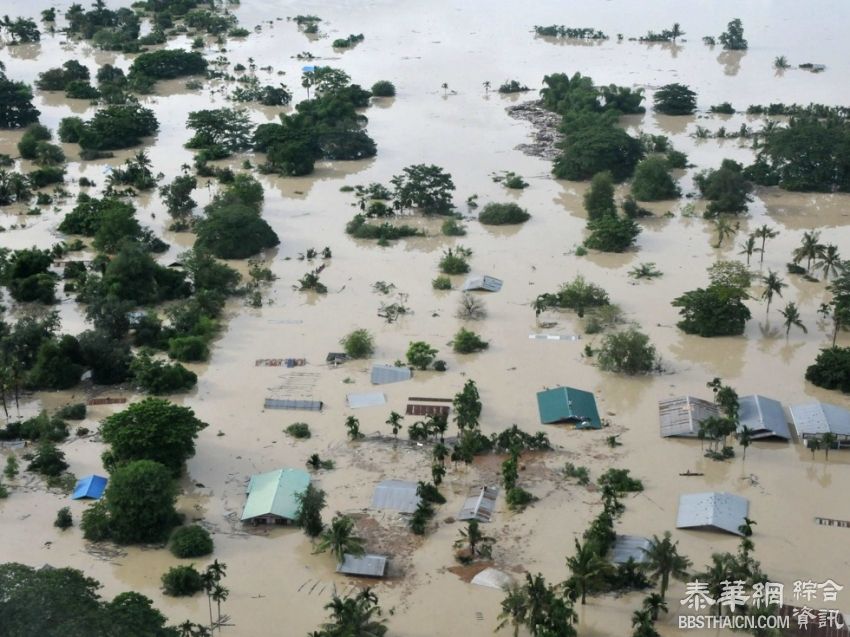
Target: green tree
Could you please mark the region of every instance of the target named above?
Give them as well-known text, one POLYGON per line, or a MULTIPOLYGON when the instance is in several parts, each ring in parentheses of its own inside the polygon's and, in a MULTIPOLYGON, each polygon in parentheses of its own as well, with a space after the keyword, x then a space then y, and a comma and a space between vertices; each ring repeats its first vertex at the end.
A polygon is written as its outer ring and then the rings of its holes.
POLYGON ((116 467, 112 474, 105 493, 106 508, 109 518, 109 528, 112 537, 119 543, 141 543, 162 541, 177 522, 178 517, 174 507, 176 496, 176 487, 172 478, 173 474, 167 467, 151 460, 138 460, 116 467))
POLYGON ((324 607, 331 612, 330 621, 323 624, 321 631, 314 634, 321 637, 384 637, 387 633, 387 629, 382 618, 382 612, 378 604, 378 598, 369 587, 362 590, 354 596, 343 598, 333 595, 331 601, 324 607))
POLYGON ((32 90, 28 84, 9 79, 0 69, 0 128, 5 129, 23 128, 38 121, 41 112, 32 105, 33 95, 32 90))
POLYGON ((477 387, 474 381, 470 379, 465 382, 462 391, 455 395, 452 403, 455 422, 461 432, 475 430, 478 428, 479 420, 482 409, 482 405, 477 387))
POLYGON ((339 563, 343 562, 346 553, 357 557, 365 554, 364 540, 354 534, 354 521, 349 517, 337 514, 326 528, 321 532, 315 552, 321 553, 329 550, 339 563))
POLYGON ((630 217, 614 215, 600 218, 588 222, 587 226, 591 233, 584 241, 585 247, 606 252, 623 252, 633 245, 641 230, 640 226, 630 217))
POLYGON ((438 351, 432 347, 427 343, 423 341, 410 342, 406 355, 407 360, 410 365, 420 370, 425 370, 433 361, 438 351))
POLYGON ((596 355, 600 368, 605 371, 632 375, 650 373, 658 368, 658 360, 655 347, 651 343, 648 336, 635 328, 630 328, 626 330, 609 334, 604 337, 600 348, 596 355))
POLYGON ((727 30, 718 37, 724 49, 731 50, 745 50, 749 47, 747 41, 744 37, 744 30, 740 19, 736 18, 728 23, 727 30))
POLYGON ((204 528, 198 525, 192 525, 188 526, 181 526, 174 530, 169 539, 169 547, 173 555, 179 558, 189 558, 206 556, 213 552, 213 541, 208 531, 204 528))
POLYGON ((351 332, 340 340, 340 342, 347 356, 354 359, 370 358, 374 352, 374 338, 368 330, 360 328, 351 332))
POLYGON ((137 76, 143 76, 156 79, 171 79, 183 76, 205 73, 207 62, 199 52, 187 52, 181 49, 163 49, 152 52, 142 53, 136 57, 130 67, 130 77, 137 76))
POLYGON ((743 214, 747 211, 752 185, 744 176, 744 170, 742 165, 730 159, 724 159, 719 168, 701 172, 695 176, 695 182, 700 190, 701 195, 710 201, 704 214, 705 218, 714 218, 724 214, 743 214))
POLYGON ((812 264, 824 250, 824 246, 820 242, 820 231, 804 231, 800 246, 793 251, 793 263, 798 264, 805 259, 807 263, 806 271, 810 273, 812 264))
POLYGON ((830 274, 834 276, 842 269, 846 267, 840 258, 837 246, 828 243, 820 252, 818 256, 818 260, 815 265, 823 270, 824 280, 829 280, 830 274))
POLYGON ((736 438, 743 449, 742 457, 742 461, 745 460, 747 450, 753 439, 753 430, 744 425, 738 430, 736 438))
POLYGON ((129 376, 130 372, 131 352, 128 344, 117 340, 101 330, 90 330, 80 334, 78 338, 80 346, 83 364, 92 371, 92 379, 96 384, 113 385, 125 381, 129 376))
POLYGON ((480 527, 480 523, 477 520, 473 519, 468 521, 466 529, 460 529, 459 533, 461 537, 454 543, 457 548, 464 547, 468 550, 468 554, 472 560, 479 556, 489 557, 492 549, 492 545, 495 541, 493 537, 486 536, 480 527))
POLYGON ((788 302, 784 308, 780 310, 780 313, 783 317, 786 330, 786 339, 790 333, 790 329, 795 326, 801 329, 805 333, 807 333, 807 329, 803 323, 798 308, 794 302, 788 302))
POLYGON ((206 217, 196 223, 197 238, 195 248, 208 251, 217 257, 225 259, 244 259, 265 249, 277 246, 280 242, 278 236, 265 220, 260 217, 255 210, 245 205, 234 204, 209 208, 206 217))
POLYGON ((298 509, 295 521, 304 531, 309 537, 314 538, 319 537, 324 528, 324 524, 322 520, 322 511, 326 505, 326 495, 324 491, 310 484, 309 484, 305 491, 296 494, 296 498, 298 503, 298 509))
POLYGON ((391 180, 394 189, 393 196, 394 207, 398 210, 403 210, 415 207, 425 214, 449 214, 453 209, 452 197, 455 187, 450 174, 435 165, 416 164, 404 168, 401 174, 394 176, 391 180))
POLYGON ((648 548, 642 549, 646 560, 642 563, 643 567, 660 586, 660 593, 662 600, 666 598, 670 577, 681 580, 687 577, 691 562, 687 557, 680 555, 677 548, 679 542, 672 542, 670 531, 666 531, 661 539, 654 534, 648 548))
POLYGON ((654 107, 657 112, 668 115, 691 115, 696 109, 696 93, 686 86, 678 83, 671 83, 663 86, 657 90, 654 96, 654 107))
POLYGON ((346 428, 349 439, 354 440, 358 440, 364 437, 360 430, 359 425, 359 421, 356 417, 352 416, 348 416, 345 423, 346 428))
POLYGON ((496 628, 497 632, 510 624, 513 628, 514 637, 518 637, 520 626, 526 622, 529 601, 524 587, 523 587, 512 582, 505 590, 505 597, 501 602, 501 610, 498 616, 499 622, 496 628))
POLYGON ((197 187, 197 181, 195 177, 191 175, 179 175, 173 179, 171 183, 165 185, 160 188, 160 195, 170 214, 176 218, 183 218, 190 214, 193 209, 197 205, 191 196, 192 191, 197 187))
POLYGON ((34 471, 48 477, 55 477, 60 475, 69 466, 65 459, 65 453, 59 450, 53 442, 45 439, 40 442, 35 454, 33 458, 27 466, 27 471, 34 471))
POLYGON ((756 246, 756 238, 755 234, 750 233, 748 236, 746 241, 741 243, 739 246, 742 250, 737 254, 746 255, 747 260, 746 263, 749 267, 751 258, 754 252, 759 252, 760 250, 756 246))
POLYGON ((170 567, 167 572, 163 574, 161 580, 163 587, 163 591, 166 595, 173 596, 191 596, 204 589, 201 574, 193 565, 170 567))
POLYGON ((194 135, 186 144, 187 148, 212 150, 214 154, 212 158, 220 158, 251 147, 251 137, 253 126, 246 111, 237 109, 225 108, 195 111, 188 114, 187 127, 194 131, 194 135))
POLYGON ((828 432, 821 435, 820 440, 821 446, 824 448, 826 461, 828 461, 828 457, 830 449, 837 447, 839 441, 837 435, 831 432, 828 432))
POLYGON ((531 215, 516 203, 511 202, 509 203, 488 203, 483 209, 479 215, 479 221, 486 225, 506 225, 523 223, 529 219, 531 215))
POLYGON ((584 205, 587 215, 588 220, 593 220, 600 219, 607 216, 616 216, 617 210, 614 198, 614 184, 612 174, 606 171, 595 174, 592 179, 589 189, 584 193, 584 205))
POLYGON ((746 322, 752 315, 742 301, 749 296, 739 288, 720 285, 711 285, 706 288, 700 288, 687 292, 673 301, 672 306, 680 308, 679 313, 684 318, 676 325, 686 333, 699 335, 705 337, 739 335, 743 333, 746 322))
POLYGON ((385 423, 391 427, 394 438, 397 438, 398 433, 402 427, 401 422, 404 417, 398 413, 394 411, 392 411, 389 417, 385 423))
POLYGON ((652 621, 658 620, 659 614, 662 611, 666 613, 668 612, 668 606, 663 596, 659 593, 653 592, 648 595, 643 601, 642 606, 644 610, 649 611, 652 621))
POLYGON ((594 590, 612 569, 611 564, 599 554, 597 547, 591 542, 580 543, 578 539, 575 539, 575 554, 565 560, 571 574, 569 581, 576 593, 580 595, 582 605, 586 604, 586 596, 588 592, 594 590))
POLYGON ((146 398, 105 419, 101 426, 101 434, 104 441, 112 447, 107 453, 111 464, 118 465, 139 460, 152 460, 166 467, 176 476, 180 474, 186 460, 194 455, 196 435, 208 425, 196 418, 192 409, 180 406, 158 398, 146 398))
POLYGON ((483 340, 474 332, 461 328, 455 335, 452 341, 453 350, 458 353, 464 354, 478 352, 489 348, 489 343, 483 340))
POLYGON ((829 389, 836 389, 846 393, 850 393, 850 347, 841 348, 833 346, 829 348, 825 348, 820 351, 814 363, 806 369, 805 378, 817 386, 829 389))
POLYGON ((733 237, 739 228, 739 224, 733 224, 725 217, 720 217, 714 220, 715 231, 717 235, 717 244, 713 247, 719 249, 727 238, 733 237))
POLYGON ((779 234, 778 230, 773 229, 765 224, 765 225, 760 226, 753 232, 754 236, 761 239, 760 260, 760 265, 763 264, 763 260, 765 251, 765 244, 768 239, 776 238, 779 234))
POLYGON ((782 288, 787 287, 780 276, 775 272, 769 269, 768 274, 762 277, 762 281, 765 287, 762 293, 761 298, 766 301, 767 307, 766 314, 769 314, 769 308, 775 294, 781 297, 782 295, 782 288))
POLYGON ((636 200, 641 201, 656 201, 668 199, 674 199, 680 196, 681 192, 669 172, 667 162, 664 158, 657 156, 651 156, 641 161, 636 167, 631 190, 636 200))
POLYGON ((566 135, 562 153, 556 159, 553 165, 553 174, 557 179, 582 180, 589 179, 598 173, 608 171, 615 181, 622 181, 632 175, 637 163, 643 155, 642 147, 639 141, 632 137, 616 124, 617 117, 612 110, 604 114, 583 111, 564 118, 562 129, 566 135))

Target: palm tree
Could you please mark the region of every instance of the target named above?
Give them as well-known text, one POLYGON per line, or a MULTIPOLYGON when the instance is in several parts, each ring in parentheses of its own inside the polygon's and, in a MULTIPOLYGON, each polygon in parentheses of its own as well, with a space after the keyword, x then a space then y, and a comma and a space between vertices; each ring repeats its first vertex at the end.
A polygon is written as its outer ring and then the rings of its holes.
MULTIPOLYGON (((760 260, 760 267, 763 263, 765 248, 765 244, 767 240, 777 237, 780 231, 773 229, 769 226, 765 224, 756 229, 753 234, 757 237, 761 239, 760 260)), ((774 122, 768 122, 771 124, 774 122)))
POLYGON ((749 266, 752 254, 760 251, 756 246, 756 236, 752 233, 748 236, 746 241, 740 244, 741 250, 738 254, 746 255, 747 259, 747 266, 749 266))
POLYGON ((752 439, 753 430, 745 425, 742 425, 740 429, 737 434, 737 438, 739 443, 743 448, 742 461, 745 460, 747 450, 753 438, 752 439))
POLYGON ((726 217, 719 217, 714 223, 718 239, 715 248, 719 249, 722 245, 726 238, 732 237, 738 230, 741 225, 737 222, 733 225, 726 217))
POLYGON ((441 483, 447 472, 447 471, 444 465, 435 462, 432 465, 431 470, 432 476, 432 480, 435 486, 439 486, 441 483))
POLYGON ((339 563, 343 562, 345 553, 355 556, 362 556, 365 552, 363 538, 353 535, 354 523, 350 517, 338 513, 321 534, 314 553, 321 553, 329 550, 339 563))
POLYGON ((460 529, 459 531, 461 538, 455 542, 455 547, 460 548, 464 546, 468 547, 470 557, 474 559, 478 555, 489 555, 490 549, 490 545, 494 542, 494 538, 485 535, 480 529, 480 525, 477 520, 473 519, 468 521, 467 529, 460 529))
POLYGON ((762 277, 765 288, 762 294, 761 298, 767 301, 767 309, 766 314, 769 313, 769 308, 773 298, 773 295, 776 294, 781 297, 782 296, 781 289, 788 286, 782 280, 780 276, 775 272, 769 269, 767 275, 762 277))
POLYGON ((388 629, 384 624, 385 620, 380 618, 382 614, 377 597, 370 588, 366 588, 353 597, 343 598, 333 595, 332 600, 324 607, 331 612, 331 621, 323 625, 319 635, 346 637, 382 637, 386 634, 388 629))
POLYGON ((398 432, 402 429, 401 420, 403 420, 403 416, 396 412, 392 411, 389 417, 386 421, 386 424, 390 425, 394 437, 397 438, 398 432))
POLYGON ((611 569, 611 564, 600 555, 595 543, 586 541, 583 545, 575 538, 575 555, 566 559, 566 563, 572 574, 570 579, 574 585, 576 592, 581 594, 581 605, 586 604, 586 594, 602 577, 605 573, 611 569))
POLYGON ((498 616, 499 622, 496 628, 497 632, 510 624, 513 628, 514 637, 518 637, 519 629, 520 625, 524 624, 528 616, 529 606, 529 600, 526 588, 515 583, 513 583, 504 589, 506 595, 501 604, 501 611, 498 616))
POLYGON ((828 432, 821 435, 820 442, 823 447, 825 451, 825 457, 828 462, 829 450, 839 443, 836 434, 828 432))
POLYGON ((780 310, 780 314, 783 316, 786 329, 786 338, 788 337, 791 327, 795 326, 801 329, 805 333, 807 333, 807 329, 803 323, 797 307, 794 302, 788 302, 784 309, 780 310))
POLYGON ((448 86, 448 84, 444 82, 445 83, 442 83, 441 87, 444 91, 444 96, 447 96, 448 86))
POLYGON ((798 265, 804 258, 807 262, 806 272, 810 272, 812 263, 820 255, 824 248, 823 245, 819 243, 820 231, 805 231, 802 240, 801 245, 793 251, 793 262, 798 265))
POLYGON ((820 252, 818 256, 819 261, 815 264, 817 268, 823 268, 824 280, 828 280, 830 275, 836 275, 841 268, 842 263, 839 255, 837 246, 828 243, 820 252))
POLYGON ((484 80, 483 85, 485 89, 485 93, 488 94, 491 87, 491 82, 489 81, 485 81, 484 80))
POLYGON ((449 455, 449 450, 443 442, 438 442, 434 447, 432 451, 432 456, 434 461, 438 463, 442 466, 445 466, 446 459, 449 455))
POLYGON ((637 610, 633 612, 632 619, 632 626, 634 630, 631 637, 657 637, 658 634, 653 625, 650 611, 646 610, 637 610))
POLYGON ((665 600, 670 577, 681 580, 687 577, 687 570, 691 565, 691 561, 686 557, 679 554, 677 548, 678 542, 672 542, 670 531, 664 531, 663 540, 654 535, 648 548, 642 549, 646 558, 642 566, 648 571, 653 579, 660 580, 660 596, 665 600))
MULTIPOLYGON (((719 599, 725 586, 736 578, 731 573, 733 565, 731 563, 735 557, 728 553, 713 553, 711 557, 711 565, 707 567, 707 571, 700 573, 695 577, 707 584, 708 592, 709 596, 715 599, 719 599)), ((722 611, 722 607, 718 604, 716 608, 718 612, 722 611)))
POLYGON ((345 425, 347 429, 347 433, 348 437, 352 440, 357 440, 364 437, 359 428, 359 420, 354 416, 348 416, 346 420, 345 425))
POLYGON ((753 535, 753 531, 752 527, 756 525, 756 521, 745 516, 743 524, 739 525, 738 530, 744 537, 750 537, 753 535))
POLYGON ((651 619, 655 621, 657 620, 660 612, 662 611, 666 613, 669 612, 668 606, 664 598, 659 593, 653 592, 648 595, 643 601, 642 608, 650 612, 651 619))
POLYGON ((815 453, 817 450, 821 448, 821 441, 816 438, 811 438, 807 440, 807 445, 812 454, 812 458, 814 459, 815 453))
POLYGON ((229 590, 216 582, 210 594, 210 599, 217 602, 217 623, 221 629, 222 616, 220 607, 222 602, 226 600, 229 594, 229 590))

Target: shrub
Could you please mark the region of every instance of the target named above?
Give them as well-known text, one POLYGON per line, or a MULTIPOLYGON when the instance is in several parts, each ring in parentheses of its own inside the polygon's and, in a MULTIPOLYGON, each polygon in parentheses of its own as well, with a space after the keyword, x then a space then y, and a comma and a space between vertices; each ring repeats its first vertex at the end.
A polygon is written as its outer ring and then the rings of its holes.
POLYGON ((432 280, 432 285, 433 289, 440 290, 448 290, 452 289, 452 285, 451 281, 449 277, 444 275, 440 275, 432 280))
POLYGON ((171 567, 161 578, 164 594, 171 596, 191 596, 204 589, 204 585, 201 573, 195 569, 193 565, 187 566, 179 566, 171 567))
POLYGON ((85 510, 82 515, 81 524, 84 539, 94 542, 98 542, 111 538, 110 519, 105 500, 101 500, 96 502, 85 510))
POLYGON ((530 218, 530 214, 515 203, 493 203, 487 204, 479 215, 479 221, 484 224, 491 225, 497 225, 518 224, 526 221, 530 218))
POLYGON ((850 347, 832 347, 821 350, 816 359, 815 363, 807 368, 805 378, 817 386, 829 389, 836 389, 846 393, 850 393, 850 347))
POLYGON ((471 331, 461 328, 453 338, 452 345, 455 352, 463 354, 478 352, 488 348, 490 343, 481 339, 478 335, 471 331))
POLYGON ((564 468, 564 473, 566 477, 575 478, 580 486, 587 486, 590 482, 590 477, 588 469, 583 466, 576 466, 568 461, 564 468))
POLYGON ((454 251, 450 248, 444 252, 439 264, 440 271, 444 274, 451 275, 469 273, 470 267, 464 256, 458 251, 454 251))
POLYGON ((577 275, 571 282, 563 284, 555 297, 556 307, 575 310, 579 317, 584 317, 584 311, 589 308, 599 307, 610 304, 607 292, 598 285, 587 282, 582 275, 577 275))
POLYGON ((75 403, 73 404, 65 405, 56 412, 56 417, 67 420, 81 420, 85 419, 87 411, 86 404, 84 403, 75 403))
POLYGON ((687 292, 673 301, 672 306, 680 308, 679 312, 683 319, 677 323, 678 327, 687 333, 706 337, 739 335, 744 332, 746 322, 751 316, 750 310, 742 303, 747 297, 746 292, 736 287, 713 284, 706 288, 700 288, 687 292))
POLYGON ((73 519, 69 507, 63 507, 58 510, 56 518, 54 522, 54 526, 62 530, 64 530, 73 526, 73 519))
POLYGON ((599 487, 609 487, 615 491, 619 496, 629 492, 639 492, 643 491, 643 483, 638 479, 632 478, 628 469, 623 469, 609 468, 598 480, 599 487))
POLYGON ((371 357, 374 351, 374 340, 372 335, 366 330, 361 328, 353 331, 340 340, 340 344, 342 345, 345 352, 350 358, 359 359, 367 358, 371 357))
POLYGON ((637 165, 631 190, 634 198, 640 201, 655 201, 667 199, 674 199, 680 195, 680 191, 675 182, 668 171, 668 161, 658 156, 645 158, 637 165))
POLYGON ((243 204, 231 204, 229 205, 215 205, 208 209, 206 218, 199 220, 196 226, 197 234, 196 249, 207 250, 217 257, 224 259, 241 259, 249 257, 265 249, 277 246, 280 242, 278 236, 265 220, 261 218, 254 208, 243 204))
POLYGON ((49 129, 40 124, 33 124, 25 130, 18 144, 18 150, 22 158, 27 159, 35 159, 38 143, 43 141, 47 141, 51 139, 52 135, 49 129))
POLYGON ((441 226, 441 231, 444 236, 462 236, 466 235, 466 230, 464 226, 455 219, 451 218, 444 221, 441 226))
POLYGON ((591 232, 584 243, 585 247, 606 252, 623 252, 633 245, 641 230, 640 226, 629 216, 611 215, 588 221, 587 227, 591 232))
POLYGON ((178 528, 171 534, 170 541, 170 549, 173 555, 179 558, 186 558, 199 557, 211 554, 213 550, 213 541, 207 530, 198 525, 192 525, 178 528))
POLYGON ((170 357, 182 362, 189 362, 204 361, 208 359, 209 355, 209 349, 206 338, 200 336, 182 336, 169 339, 168 345, 168 353, 170 357))
POLYGON ((37 472, 45 476, 54 477, 58 476, 69 466, 65 459, 65 454, 61 451, 51 442, 47 440, 43 440, 39 445, 38 449, 32 460, 29 464, 27 470, 37 472))
POLYGON ((185 391, 195 386, 197 382, 197 375, 178 363, 170 364, 164 361, 152 358, 146 354, 140 354, 131 362, 130 370, 136 382, 143 391, 154 394, 165 394, 185 391))
POLYGON ((424 371, 431 363, 434 359, 437 352, 438 351, 423 341, 410 342, 406 355, 407 360, 410 365, 424 371))
POLYGON ((297 422, 291 424, 285 428, 285 432, 292 437, 298 439, 308 439, 311 437, 311 433, 308 423, 297 422))
POLYGON ((635 327, 627 330, 606 335, 598 352, 597 357, 601 370, 632 375, 653 372, 657 367, 657 359, 655 347, 650 343, 648 336, 635 329, 635 327))
POLYGON ((752 189, 752 185, 745 177, 742 165, 732 160, 724 159, 719 169, 704 171, 695 176, 695 182, 703 196, 710 201, 704 217, 715 217, 722 213, 735 214, 742 214, 746 212, 750 199, 749 194, 752 189))
POLYGON ((509 508, 513 511, 520 511, 525 508, 528 504, 534 502, 537 498, 527 491, 517 486, 515 486, 507 490, 506 495, 506 502, 509 508))
POLYGON ((164 49, 139 55, 133 62, 130 68, 130 76, 142 76, 157 79, 170 79, 188 75, 200 74, 206 72, 207 62, 199 52, 187 52, 181 49, 164 49))
POLYGON ((394 97, 396 93, 396 89, 393 83, 385 80, 381 80, 374 83, 371 89, 372 95, 376 97, 394 97))

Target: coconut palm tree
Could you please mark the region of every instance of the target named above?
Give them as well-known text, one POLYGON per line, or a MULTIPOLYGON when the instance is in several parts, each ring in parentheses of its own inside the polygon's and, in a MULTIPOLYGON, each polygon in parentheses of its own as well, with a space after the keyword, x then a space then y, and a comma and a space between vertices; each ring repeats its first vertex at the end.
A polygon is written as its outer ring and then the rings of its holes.
POLYGON ((821 448, 821 441, 816 438, 811 438, 807 440, 807 445, 812 454, 812 458, 814 459, 816 451, 821 448))
POLYGON ((447 83, 446 84, 445 82, 441 84, 441 87, 444 91, 444 97, 447 96, 447 92, 449 87, 447 83))
POLYGON ((386 421, 386 424, 391 426, 394 438, 397 438, 398 432, 402 429, 401 421, 403 420, 403 416, 396 412, 392 411, 389 417, 386 421))
POLYGON ((775 294, 781 297, 782 296, 781 289, 788 286, 782 280, 780 276, 775 272, 769 269, 767 275, 762 277, 765 288, 762 294, 761 298, 767 301, 767 309, 766 314, 768 314, 770 305, 775 294))
POLYGON ((566 559, 567 567, 572 571, 570 580, 574 586, 574 590, 581 595, 581 605, 586 604, 586 595, 612 567, 610 563, 600 555, 595 543, 586 541, 583 545, 575 538, 575 555, 566 559))
POLYGON ((669 612, 668 606, 664 598, 658 592, 652 592, 643 600, 642 607, 643 609, 649 611, 652 621, 656 621, 661 611, 665 613, 669 612))
MULTIPOLYGON (((777 237, 780 232, 765 224, 757 228, 754 232, 754 236, 761 239, 760 258, 760 267, 763 263, 764 254, 765 250, 765 246, 767 239, 771 239, 777 237)), ((773 124, 773 122, 769 122, 769 124, 773 124)))
POLYGON ((469 550, 470 557, 474 559, 477 556, 488 556, 490 552, 490 548, 495 539, 485 535, 480 529, 480 525, 477 520, 473 519, 468 521, 467 529, 459 529, 460 537, 455 543, 455 548, 461 548, 465 545, 469 550))
POLYGON ((742 461, 745 460, 747 450, 753 438, 752 439, 753 430, 745 425, 743 425, 737 433, 737 437, 739 444, 743 447, 742 461))
POLYGON ((837 435, 830 432, 828 432, 821 435, 820 442, 823 447, 825 451, 825 458, 828 462, 828 455, 830 449, 837 445, 838 441, 837 435))
POLYGON ((788 337, 791 327, 795 326, 801 329, 805 333, 807 333, 807 329, 802 322, 798 308, 794 302, 788 302, 784 308, 780 310, 780 314, 784 317, 784 325, 786 328, 786 338, 788 337))
POLYGON ((485 81, 483 82, 483 86, 485 89, 485 93, 488 94, 491 87, 491 82, 489 81, 485 81))
POLYGON ((347 429, 347 433, 348 437, 352 440, 357 440, 362 438, 365 436, 360 432, 359 425, 359 420, 354 416, 348 416, 346 420, 345 425, 347 429))
POLYGON ((753 535, 753 531, 752 527, 756 525, 756 521, 745 516, 743 524, 739 525, 738 530, 744 537, 750 537, 753 535))
POLYGON ((725 217, 719 217, 714 223, 717 236, 717 243, 714 247, 718 249, 721 247, 726 238, 732 237, 739 229, 740 225, 737 221, 734 225, 725 217))
POLYGON ((820 231, 805 231, 800 246, 793 251, 793 263, 798 264, 805 259, 807 262, 806 271, 810 273, 812 262, 823 252, 824 246, 819 242, 820 236, 820 231))
POLYGON ((378 604, 378 598, 370 589, 366 588, 353 597, 343 598, 333 595, 332 599, 325 607, 331 614, 331 621, 322 625, 322 630, 317 634, 329 637, 382 637, 386 635, 388 628, 384 625, 385 620, 381 618, 382 612, 378 604))
POLYGON ((678 542, 672 542, 670 531, 664 531, 663 540, 654 535, 648 548, 642 549, 646 558, 642 565, 652 578, 660 581, 660 596, 665 600, 670 577, 681 580, 687 577, 687 571, 692 562, 686 557, 679 554, 677 548, 678 542))
MULTIPOLYGON (((711 562, 706 571, 694 576, 699 580, 706 583, 708 591, 708 595, 714 599, 719 599, 725 586, 736 578, 731 574, 734 570, 734 556, 729 553, 714 553, 711 557, 711 562)), ((718 612, 723 611, 719 604, 715 607, 718 612)))
POLYGON ((314 552, 321 553, 329 550, 339 564, 343 561, 345 553, 357 556, 362 556, 365 552, 364 539, 354 535, 354 521, 349 517, 337 513, 329 525, 324 529, 319 537, 319 541, 314 552))
POLYGON ((754 252, 759 252, 759 250, 756 246, 756 236, 752 233, 748 235, 747 240, 740 244, 741 250, 738 254, 746 255, 747 260, 746 262, 748 267, 750 265, 750 261, 752 256, 754 252))
POLYGON ((819 253, 816 267, 823 270, 824 280, 828 280, 830 275, 837 275, 842 266, 842 262, 839 255, 837 246, 828 243, 819 253))
POLYGON ((229 590, 218 583, 216 583, 213 588, 210 594, 210 598, 217 603, 217 624, 221 627, 222 620, 221 609, 221 603, 226 600, 229 595, 229 590))
POLYGON ((637 610, 633 612, 632 619, 632 626, 634 630, 631 637, 658 637, 658 634, 653 625, 650 611, 646 610, 637 610))
POLYGON ((503 590, 507 594, 501 603, 501 611, 498 616, 499 623, 496 628, 496 632, 510 625, 513 627, 513 631, 514 637, 518 637, 519 631, 519 627, 525 623, 528 616, 529 606, 529 600, 526 588, 515 583, 512 583, 503 590))

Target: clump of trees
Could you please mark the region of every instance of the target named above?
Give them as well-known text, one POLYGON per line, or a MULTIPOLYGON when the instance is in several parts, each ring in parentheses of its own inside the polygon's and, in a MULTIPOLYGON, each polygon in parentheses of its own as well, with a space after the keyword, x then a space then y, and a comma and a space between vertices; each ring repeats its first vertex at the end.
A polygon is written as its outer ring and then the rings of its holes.
POLYGON ((805 378, 817 386, 829 389, 836 389, 846 393, 850 393, 850 347, 832 347, 821 350, 813 364, 806 369, 805 378))
POLYGON ((678 308, 682 319, 676 325, 685 332, 705 337, 741 335, 744 331, 746 322, 751 316, 750 310, 742 302, 750 297, 744 288, 730 284, 713 283, 705 288, 700 288, 687 292, 674 300, 671 305, 678 308))
POLYGON ((691 115, 696 109, 696 93, 686 86, 679 83, 673 83, 663 86, 657 90, 654 96, 654 107, 657 112, 667 115, 691 115))
POLYGON ((400 174, 394 176, 391 180, 393 188, 393 207, 400 212, 414 208, 425 214, 450 214, 454 209, 452 197, 455 188, 451 175, 438 166, 434 165, 417 164, 406 167, 400 174))
POLYGON ((609 296, 605 290, 596 284, 587 282, 583 275, 577 275, 572 281, 563 284, 557 293, 546 293, 539 295, 533 304, 536 315, 550 308, 569 309, 575 311, 579 317, 583 317, 587 310, 606 306, 610 304, 609 296))
POLYGON ((6 76, 5 69, 0 68, 0 129, 11 129, 22 128, 34 123, 38 122, 40 111, 32 105, 33 94, 29 84, 14 80, 6 76))
POLYGON ((208 531, 204 528, 198 525, 192 525, 177 528, 171 535, 169 542, 169 547, 172 554, 179 558, 184 558, 201 557, 213 553, 213 541, 208 531))
POLYGON ((606 371, 631 375, 650 373, 659 370, 659 362, 655 347, 650 341, 648 336, 634 327, 629 329, 608 334, 603 338, 601 346, 595 355, 601 369, 606 371))
POLYGON ((619 215, 614 199, 614 190, 613 179, 609 171, 595 175, 591 183, 591 187, 586 192, 584 198, 585 205, 588 216, 587 227, 590 233, 584 243, 586 247, 608 252, 621 252, 632 246, 641 230, 632 217, 627 214, 619 215))
POLYGON ((97 111, 90 120, 84 121, 77 117, 67 117, 60 121, 59 138, 63 143, 78 143, 83 150, 83 159, 92 159, 102 155, 102 151, 127 148, 138 145, 143 137, 152 135, 158 130, 159 124, 152 110, 141 106, 137 101, 128 100, 125 104, 109 105, 97 111))
POLYGON ((721 214, 743 214, 747 211, 752 185, 747 179, 742 165, 730 159, 724 159, 720 168, 701 172, 695 176, 695 181, 703 197, 710 200, 704 215, 707 218, 714 218, 721 214))
POLYGON ((490 344, 475 333, 462 327, 455 335, 452 341, 452 346, 455 352, 463 354, 479 352, 488 348, 490 344))
POLYGON ((637 166, 631 188, 632 194, 637 201, 655 201, 678 198, 681 192, 669 172, 669 165, 667 160, 658 156, 652 156, 641 161, 637 166))
POLYGON ((489 225, 505 225, 522 223, 528 220, 531 216, 528 212, 515 203, 490 203, 485 206, 479 215, 479 221, 484 224, 489 225))
POLYGON ((172 567, 162 576, 161 580, 164 594, 177 597, 186 596, 191 596, 204 589, 202 575, 193 565, 172 567))
POLYGON ((152 358, 149 354, 142 353, 134 357, 130 365, 130 371, 135 381, 143 391, 153 394, 170 394, 189 390, 197 384, 197 374, 186 369, 181 363, 171 364, 161 360, 152 358))
POLYGON ((360 328, 353 331, 341 339, 340 342, 347 356, 354 359, 358 359, 369 358, 374 352, 374 338, 368 330, 360 328))
POLYGON ((744 37, 744 30, 740 19, 736 18, 728 23, 726 31, 719 36, 718 38, 724 49, 731 50, 745 50, 749 47, 747 41, 744 37))
POLYGON ((187 127, 195 132, 191 139, 185 144, 187 148, 202 150, 200 157, 202 161, 220 159, 228 157, 233 153, 248 149, 251 145, 251 133, 253 127, 247 114, 244 110, 227 108, 192 111, 188 116, 187 127))

